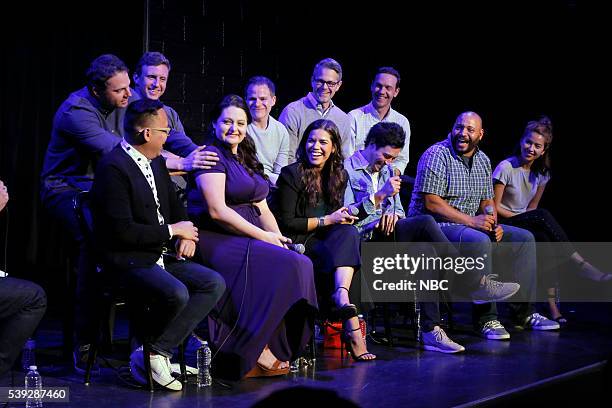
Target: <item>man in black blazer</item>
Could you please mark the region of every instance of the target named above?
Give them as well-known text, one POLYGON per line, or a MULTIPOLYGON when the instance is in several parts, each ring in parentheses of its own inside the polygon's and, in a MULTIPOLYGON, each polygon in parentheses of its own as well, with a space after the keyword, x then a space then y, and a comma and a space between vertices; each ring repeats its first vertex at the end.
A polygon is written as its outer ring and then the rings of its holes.
MULTIPOLYGON (((159 384, 170 390, 181 390, 183 385, 172 377, 170 364, 171 350, 183 341, 214 306, 225 290, 225 281, 216 271, 184 259, 194 255, 199 232, 187 218, 184 207, 178 201, 165 164, 160 154, 169 132, 168 119, 160 101, 143 99, 129 104, 124 122, 125 138, 98 164, 92 189, 92 201, 96 242, 104 266, 117 273, 131 291, 146 299, 151 299, 155 305, 156 319, 161 334, 152 341, 150 357, 153 379, 159 384), (176 251, 172 256, 167 256, 167 248, 173 243, 176 251)), ((131 354, 130 367, 136 380, 145 383, 142 347, 131 354)))

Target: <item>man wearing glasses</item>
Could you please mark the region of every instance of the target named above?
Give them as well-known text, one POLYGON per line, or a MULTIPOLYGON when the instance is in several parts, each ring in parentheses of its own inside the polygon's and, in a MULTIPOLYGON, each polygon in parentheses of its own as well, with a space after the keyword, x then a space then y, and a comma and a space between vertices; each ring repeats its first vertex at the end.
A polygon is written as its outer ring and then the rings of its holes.
POLYGON ((141 99, 130 104, 125 115, 125 136, 115 148, 103 158, 97 168, 91 194, 95 236, 104 266, 117 272, 117 276, 139 300, 149 302, 155 298, 152 308, 155 316, 155 330, 151 331, 159 335, 151 341, 152 355, 143 356, 143 348, 137 348, 131 355, 130 367, 133 377, 142 384, 146 384, 145 357, 150 359, 153 381, 167 389, 177 391, 182 390, 182 384, 172 376, 172 367, 169 361, 173 348, 178 346, 206 316, 225 291, 225 283, 221 275, 211 269, 185 259, 194 256, 199 231, 187 218, 186 210, 176 195, 161 152, 170 130, 164 106, 159 100, 141 99), (163 256, 165 247, 175 247, 172 256, 163 256))
POLYGON ((339 128, 342 141, 342 151, 345 158, 351 156, 354 151, 354 138, 351 128, 351 118, 333 103, 332 98, 342 85, 342 67, 335 59, 327 58, 322 60, 315 66, 311 79, 312 91, 302 98, 287 105, 279 117, 279 121, 285 125, 289 134, 289 163, 295 162, 295 154, 300 141, 307 126, 316 120, 323 118, 333 121, 339 128))

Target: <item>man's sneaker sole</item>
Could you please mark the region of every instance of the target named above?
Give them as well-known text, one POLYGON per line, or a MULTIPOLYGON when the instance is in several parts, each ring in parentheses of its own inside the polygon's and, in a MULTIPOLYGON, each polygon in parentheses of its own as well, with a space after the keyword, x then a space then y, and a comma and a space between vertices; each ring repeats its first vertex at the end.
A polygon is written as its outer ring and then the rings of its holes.
POLYGON ((472 303, 477 304, 482 304, 495 302, 504 300, 508 299, 516 294, 520 289, 520 287, 516 289, 516 291, 510 293, 500 298, 484 300, 480 299, 474 299, 473 298, 472 303))
POLYGON ((439 348, 435 346, 427 345, 422 345, 423 350, 441 352, 441 353, 450 354, 457 353, 465 351, 465 347, 461 346, 461 349, 456 350, 444 349, 439 348))
POLYGON ((557 326, 545 326, 547 327, 540 326, 532 327, 526 326, 525 325, 524 330, 543 331, 559 330, 560 329, 560 325, 558 323, 557 326))
POLYGON ((494 334, 489 335, 480 333, 480 336, 486 339, 491 340, 506 340, 510 339, 510 335, 509 333, 503 334, 494 335, 494 334))

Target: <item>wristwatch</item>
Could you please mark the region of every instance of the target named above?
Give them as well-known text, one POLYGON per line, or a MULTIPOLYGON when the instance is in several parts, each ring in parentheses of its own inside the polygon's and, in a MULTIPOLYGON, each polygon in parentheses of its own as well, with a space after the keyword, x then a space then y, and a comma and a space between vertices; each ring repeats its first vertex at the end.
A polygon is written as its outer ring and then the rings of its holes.
POLYGON ((324 227, 325 226, 324 221, 325 223, 325 217, 323 216, 324 217, 319 217, 318 220, 318 228, 324 227))

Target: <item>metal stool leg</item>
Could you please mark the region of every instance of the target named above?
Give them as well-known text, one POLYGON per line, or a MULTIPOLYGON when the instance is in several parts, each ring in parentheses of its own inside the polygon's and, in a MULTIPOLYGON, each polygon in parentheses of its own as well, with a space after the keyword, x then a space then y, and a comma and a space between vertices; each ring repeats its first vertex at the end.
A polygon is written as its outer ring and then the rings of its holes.
POLYGON ((185 382, 187 382, 187 375, 185 357, 185 353, 186 345, 188 341, 190 336, 188 336, 184 341, 179 344, 178 349, 178 357, 180 368, 181 376, 181 380, 185 382))
POLYGON ((88 354, 87 365, 84 378, 84 385, 88 386, 90 385, 91 373, 92 369, 97 357, 98 347, 98 342, 92 342, 89 347, 88 354))
POLYGON ((391 324, 390 320, 388 304, 386 302, 383 306, 383 315, 385 331, 385 337, 387 338, 388 344, 389 346, 393 346, 393 337, 391 324))
POLYGON ((147 341, 143 341, 143 356, 144 366, 146 373, 147 386, 151 393, 154 391, 150 360, 151 351, 150 347, 150 343, 147 341))

